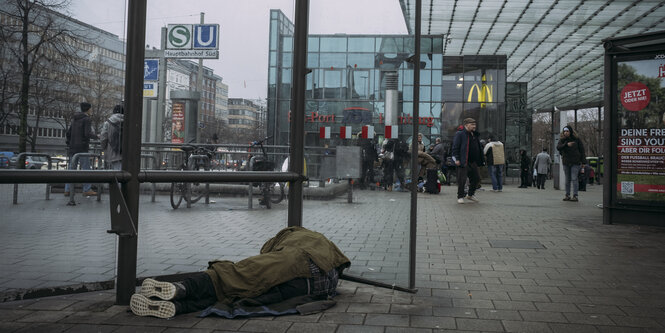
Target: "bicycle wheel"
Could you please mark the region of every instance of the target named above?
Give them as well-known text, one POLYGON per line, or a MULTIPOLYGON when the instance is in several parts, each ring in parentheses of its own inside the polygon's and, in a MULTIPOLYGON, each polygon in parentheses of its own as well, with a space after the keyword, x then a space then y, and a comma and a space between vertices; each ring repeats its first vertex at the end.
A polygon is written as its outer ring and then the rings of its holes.
POLYGON ((276 183, 271 183, 269 187, 270 196, 270 200, 271 202, 276 204, 281 202, 284 198, 285 197, 285 193, 284 189, 285 187, 285 183, 275 182, 276 183))
MULTIPOLYGON (((189 189, 190 197, 190 204, 196 203, 202 198, 207 195, 208 191, 206 189, 208 184, 196 183, 190 183, 189 189)), ((190 170, 199 171, 206 171, 210 168, 200 165, 197 161, 190 166, 190 170)))
POLYGON ((183 183, 174 182, 171 184, 170 195, 170 199, 171 205, 173 209, 177 209, 180 205, 185 194, 186 185, 183 183))

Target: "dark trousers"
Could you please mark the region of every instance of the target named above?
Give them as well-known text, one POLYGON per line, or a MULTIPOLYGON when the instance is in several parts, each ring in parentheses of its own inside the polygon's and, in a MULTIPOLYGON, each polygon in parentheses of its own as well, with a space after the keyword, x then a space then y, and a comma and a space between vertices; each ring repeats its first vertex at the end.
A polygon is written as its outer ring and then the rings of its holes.
POLYGON ((538 173, 537 176, 537 188, 541 188, 544 189, 546 178, 547 175, 546 174, 542 174, 538 173))
POLYGON ((176 308, 176 314, 188 313, 202 310, 217 302, 217 299, 213 283, 208 274, 204 272, 201 272, 180 282, 185 287, 186 293, 184 297, 173 301, 176 308))
POLYGON ((372 160, 368 161, 363 161, 362 165, 360 183, 361 186, 364 187, 368 186, 369 184, 373 184, 375 180, 374 169, 374 162, 375 161, 372 160))
POLYGON ((520 187, 525 187, 529 186, 529 178, 530 172, 529 174, 528 168, 525 172, 525 170, 521 170, 520 175, 520 187))
MULTIPOLYGON (((203 310, 216 303, 217 299, 213 283, 208 274, 204 272, 200 272, 180 282, 185 287, 186 293, 184 297, 173 301, 176 308, 176 314, 181 314, 194 312, 203 310)), ((273 287, 264 293, 252 299, 260 303, 269 304, 279 302, 294 297, 308 294, 310 290, 310 284, 306 278, 296 278, 279 285, 273 287)))
POLYGON ((480 178, 477 165, 476 163, 470 163, 464 167, 460 166, 457 166, 457 180, 458 188, 457 197, 462 198, 466 195, 465 190, 465 186, 467 177, 470 179, 468 195, 473 196, 475 192, 480 181, 480 178))

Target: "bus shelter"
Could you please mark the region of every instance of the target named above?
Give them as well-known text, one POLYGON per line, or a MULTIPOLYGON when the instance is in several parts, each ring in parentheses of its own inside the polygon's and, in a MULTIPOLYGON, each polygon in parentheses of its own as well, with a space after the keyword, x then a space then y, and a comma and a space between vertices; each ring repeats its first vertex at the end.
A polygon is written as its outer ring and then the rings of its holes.
POLYGON ((605 51, 605 111, 604 115, 605 139, 605 174, 607 178, 603 199, 603 220, 605 224, 618 223, 637 223, 664 226, 665 222, 663 215, 665 211, 665 32, 652 33, 604 40, 605 51))

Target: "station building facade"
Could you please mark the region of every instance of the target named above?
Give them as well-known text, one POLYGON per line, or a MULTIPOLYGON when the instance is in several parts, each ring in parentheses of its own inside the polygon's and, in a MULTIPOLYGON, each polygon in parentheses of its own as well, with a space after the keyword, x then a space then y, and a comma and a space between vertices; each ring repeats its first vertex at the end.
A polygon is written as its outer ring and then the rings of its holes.
MULTIPOLYGON (((339 127, 352 126, 353 133, 359 133, 364 125, 372 125, 378 138, 384 136, 387 77, 397 75, 398 105, 397 123, 400 137, 410 142, 413 124, 419 125, 418 131, 423 134, 426 146, 439 137, 449 144, 463 119, 471 116, 478 120, 478 129, 483 137, 494 135, 503 140, 507 139, 506 110, 506 55, 475 55, 443 56, 444 35, 423 36, 421 40, 419 119, 413 119, 414 61, 410 61, 414 51, 414 37, 410 35, 308 35, 307 68, 312 71, 306 76, 306 146, 347 145, 348 140, 339 138, 339 127), (331 139, 319 139, 319 127, 331 127, 331 139)), ((268 135, 275 137, 273 144, 286 145, 289 139, 291 84, 293 60, 293 25, 280 10, 271 10, 268 88, 268 108, 267 123, 268 135)), ((510 102, 517 117, 530 116, 526 110, 526 90, 518 86, 510 97, 516 100, 510 102)), ((510 129, 519 135, 520 128, 510 129)), ((519 137, 510 141, 519 142, 519 137)), ((524 148, 530 147, 525 141, 524 148)))

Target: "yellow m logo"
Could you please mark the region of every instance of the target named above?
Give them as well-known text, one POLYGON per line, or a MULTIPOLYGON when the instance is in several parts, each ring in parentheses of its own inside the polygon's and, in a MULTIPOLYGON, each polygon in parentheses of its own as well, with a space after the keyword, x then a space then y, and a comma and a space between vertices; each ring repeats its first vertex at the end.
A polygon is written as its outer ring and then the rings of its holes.
POLYGON ((467 102, 473 102, 474 89, 477 93, 478 98, 474 101, 481 103, 483 107, 485 102, 493 102, 493 87, 484 83, 480 86, 477 84, 475 84, 471 87, 469 92, 467 102))

